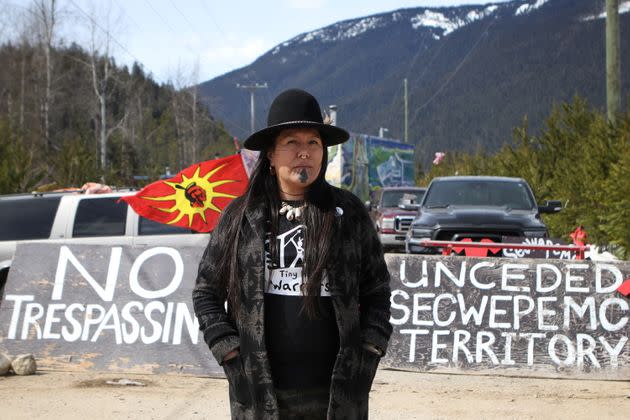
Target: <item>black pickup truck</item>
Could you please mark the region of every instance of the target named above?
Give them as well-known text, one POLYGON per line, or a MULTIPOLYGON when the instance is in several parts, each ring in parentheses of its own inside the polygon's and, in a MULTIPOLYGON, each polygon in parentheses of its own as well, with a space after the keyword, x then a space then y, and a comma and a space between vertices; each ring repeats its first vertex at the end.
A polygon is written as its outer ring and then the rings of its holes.
POLYGON ((541 213, 554 213, 561 210, 561 202, 548 200, 544 206, 537 206, 534 196, 529 185, 524 179, 503 177, 477 176, 436 177, 431 183, 421 203, 420 208, 407 233, 405 241, 406 253, 437 253, 437 249, 423 246, 421 242, 428 239, 433 240, 458 241, 479 241, 486 239, 495 242, 501 242, 503 237, 548 237, 547 227, 541 219, 541 213))

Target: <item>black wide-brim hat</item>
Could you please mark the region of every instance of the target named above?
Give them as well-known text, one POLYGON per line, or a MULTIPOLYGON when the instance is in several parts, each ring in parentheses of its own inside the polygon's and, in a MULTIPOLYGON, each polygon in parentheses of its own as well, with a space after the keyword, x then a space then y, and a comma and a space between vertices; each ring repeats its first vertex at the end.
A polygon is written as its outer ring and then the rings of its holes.
POLYGON ((325 124, 323 120, 320 106, 314 96, 304 90, 296 89, 290 89, 281 93, 275 98, 270 107, 267 120, 267 127, 252 134, 245 140, 244 147, 251 150, 263 151, 273 144, 276 137, 281 130, 293 128, 312 128, 318 130, 323 143, 327 147, 342 143, 348 140, 350 134, 345 130, 329 124, 325 124))

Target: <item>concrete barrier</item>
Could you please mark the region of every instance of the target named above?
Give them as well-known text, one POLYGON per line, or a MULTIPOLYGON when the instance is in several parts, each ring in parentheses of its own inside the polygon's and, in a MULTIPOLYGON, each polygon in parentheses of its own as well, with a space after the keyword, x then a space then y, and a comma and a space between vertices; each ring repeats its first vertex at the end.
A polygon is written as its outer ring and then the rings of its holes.
POLYGON ((76 246, 41 244, 19 245, 9 274, 0 310, 0 349, 10 354, 31 353, 36 355, 39 366, 45 369, 82 370, 88 369, 143 373, 182 373, 200 375, 223 376, 223 370, 212 357, 203 339, 192 307, 191 296, 202 248, 76 246))
POLYGON ((392 279, 392 323, 394 330, 388 353, 383 361, 383 365, 410 370, 559 377, 577 377, 597 379, 630 379, 629 301, 615 291, 630 275, 630 263, 619 264, 579 261, 529 259, 475 258, 388 254, 386 258, 392 279))
MULTIPOLYGON (((614 290, 630 276, 630 264, 564 260, 476 258, 387 254, 386 258, 391 275, 393 336, 382 365, 406 370, 603 379, 630 379, 629 301, 614 290)), ((191 294, 203 248, 119 247, 77 245, 25 244, 18 247, 0 308, 0 350, 11 354, 34 353, 42 369, 83 370, 103 370, 134 373, 181 373, 197 375, 223 376, 223 370, 212 357, 204 342, 193 313, 191 294)))

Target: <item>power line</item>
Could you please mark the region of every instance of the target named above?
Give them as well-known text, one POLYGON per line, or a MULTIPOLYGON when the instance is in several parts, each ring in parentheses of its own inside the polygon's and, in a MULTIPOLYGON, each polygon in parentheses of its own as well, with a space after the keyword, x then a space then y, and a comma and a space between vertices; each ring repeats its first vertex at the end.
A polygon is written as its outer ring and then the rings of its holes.
POLYGON ((169 29, 174 35, 177 35, 176 31, 172 28, 168 21, 158 12, 148 0, 145 0, 145 2, 153 11, 163 22, 169 29))
MULTIPOLYGON (((190 30, 195 33, 196 36, 197 34, 198 39, 202 41, 205 37, 202 32, 197 31, 196 27, 195 26, 191 21, 172 0, 169 0, 169 2, 175 10, 179 13, 189 26, 190 30)), ((187 47, 191 53, 196 54, 197 54, 197 59, 199 59, 199 54, 197 51, 193 51, 193 50, 188 44, 187 47)))
POLYGON ((210 10, 204 0, 200 0, 200 2, 205 10, 210 19, 217 28, 225 41, 227 42, 227 36, 226 36, 224 31, 223 30, 218 24, 214 17, 210 12, 210 10))
MULTIPOLYGON (((176 37, 179 35, 166 19, 164 17, 148 0, 144 0, 147 4, 166 26, 171 33, 176 37)), ((194 28, 192 23, 181 10, 171 0, 170 3, 175 9, 184 19, 188 25, 190 30, 195 33, 199 39, 204 39, 199 34, 194 28)), ((183 43, 187 50, 197 57, 199 60, 199 51, 195 51, 188 43, 185 42, 183 43)))
POLYGON ((141 63, 141 60, 140 60, 123 46, 108 30, 106 30, 100 25, 88 14, 76 4, 74 0, 69 0, 74 6, 78 10, 89 19, 89 20, 112 40, 125 52, 138 63, 141 63))
MULTIPOLYGON (((174 9, 179 13, 188 25, 190 30, 196 34, 201 41, 205 36, 200 36, 201 32, 197 31, 195 26, 192 22, 172 0, 169 0, 169 2, 174 9)), ((176 31, 173 28, 163 16, 163 15, 158 12, 151 4, 148 0, 144 0, 151 8, 169 28, 174 35, 177 35, 176 31)), ((199 54, 195 51, 189 46, 191 45, 186 45, 186 47, 190 52, 194 54, 199 54)))
POLYGON ((191 29, 194 29, 195 25, 192 24, 192 23, 176 5, 172 0, 169 0, 169 2, 173 7, 184 19, 190 26, 191 29))
POLYGON ((143 29, 132 17, 129 13, 127 13, 123 5, 117 0, 115 0, 116 3, 123 13, 140 31, 144 31, 144 27, 143 29))
POLYGON ((481 35, 470 49, 462 59, 450 76, 447 79, 436 91, 427 101, 417 108, 415 112, 412 120, 415 120, 417 117, 419 112, 431 103, 443 90, 451 81, 459 71, 470 55, 476 48, 481 41, 487 34, 490 27, 494 24, 494 20, 492 20, 481 35))
MULTIPOLYGON (((205 0, 199 0, 205 11, 207 15, 216 27, 222 37, 223 40, 226 45, 229 43, 228 37, 223 29, 218 23, 211 12, 205 0)), ((267 103, 271 103, 272 101, 269 90, 265 89, 263 94, 265 99, 267 103)), ((247 130, 243 128, 239 125, 223 117, 223 119, 242 131, 247 134, 247 130)), ((260 113, 255 116, 256 122, 260 122, 260 124, 264 124, 266 121, 260 113)), ((254 68, 251 68, 252 74, 255 78, 259 78, 254 68)), ((246 104, 246 99, 243 97, 244 102, 242 103, 246 104)))

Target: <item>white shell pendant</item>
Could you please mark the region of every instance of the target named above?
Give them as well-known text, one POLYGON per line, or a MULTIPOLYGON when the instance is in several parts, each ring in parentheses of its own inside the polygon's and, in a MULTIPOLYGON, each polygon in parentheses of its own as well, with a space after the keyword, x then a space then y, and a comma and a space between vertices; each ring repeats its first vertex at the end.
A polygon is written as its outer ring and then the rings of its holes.
POLYGON ((279 212, 280 215, 284 215, 290 221, 297 220, 301 220, 306 204, 298 207, 295 207, 287 203, 283 202, 279 212))

